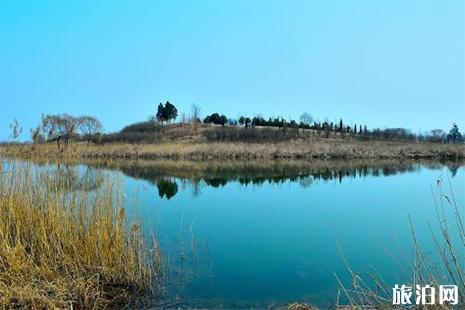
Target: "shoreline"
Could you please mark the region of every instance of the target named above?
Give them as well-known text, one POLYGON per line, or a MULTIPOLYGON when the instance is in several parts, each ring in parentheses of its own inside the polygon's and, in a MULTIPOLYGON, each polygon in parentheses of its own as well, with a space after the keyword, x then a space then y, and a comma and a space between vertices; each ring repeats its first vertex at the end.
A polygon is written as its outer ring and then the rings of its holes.
POLYGON ((66 147, 59 148, 54 144, 42 144, 38 145, 26 144, 0 145, 0 156, 21 158, 44 157, 51 159, 146 159, 153 160, 157 159, 176 160, 235 160, 268 159, 272 160, 281 159, 325 159, 417 159, 458 160, 465 159, 465 144, 418 143, 389 141, 317 141, 307 142, 297 141, 270 143, 240 143, 222 142, 218 143, 196 142, 163 142, 155 144, 136 144, 120 143, 100 145, 88 145, 81 143, 73 143, 66 147))

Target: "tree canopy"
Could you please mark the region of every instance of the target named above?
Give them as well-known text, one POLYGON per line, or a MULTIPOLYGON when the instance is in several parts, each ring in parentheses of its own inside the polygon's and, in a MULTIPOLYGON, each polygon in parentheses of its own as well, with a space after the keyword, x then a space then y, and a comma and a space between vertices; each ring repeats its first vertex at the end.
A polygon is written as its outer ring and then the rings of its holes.
POLYGON ((224 126, 227 122, 228 120, 226 116, 225 115, 221 115, 217 113, 213 113, 213 114, 206 116, 203 122, 206 124, 209 123, 211 123, 224 126))
POLYGON ((158 121, 165 122, 174 119, 178 116, 178 111, 176 107, 168 101, 167 101, 164 106, 162 103, 159 104, 157 109, 156 118, 158 121))
POLYGON ((453 126, 449 132, 449 133, 447 136, 447 140, 450 142, 454 143, 461 142, 462 140, 462 136, 457 125, 457 124, 454 123, 453 126))

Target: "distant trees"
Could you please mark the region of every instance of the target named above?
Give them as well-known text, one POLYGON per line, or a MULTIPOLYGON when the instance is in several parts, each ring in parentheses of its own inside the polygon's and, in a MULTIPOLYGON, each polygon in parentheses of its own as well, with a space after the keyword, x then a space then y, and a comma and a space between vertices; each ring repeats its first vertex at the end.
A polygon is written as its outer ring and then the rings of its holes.
POLYGON ((462 136, 457 125, 457 124, 454 123, 453 126, 449 132, 449 133, 447 136, 447 140, 452 143, 462 142, 462 136))
POLYGON ((88 146, 90 142, 93 137, 102 130, 102 125, 99 120, 92 116, 80 116, 77 120, 78 125, 79 129, 82 134, 84 139, 87 141, 88 146))
POLYGON ((171 120, 176 118, 178 114, 178 111, 176 107, 168 101, 167 100, 164 106, 161 102, 158 106, 156 115, 156 119, 161 122, 167 122, 171 120))
POLYGON ((191 107, 191 121, 194 123, 200 123, 201 121, 200 116, 201 110, 200 106, 196 105, 197 104, 192 104, 191 107))
MULTIPOLYGON (((366 125, 354 123, 350 126, 343 119, 331 121, 326 118, 322 121, 315 120, 309 112, 302 113, 299 118, 300 122, 282 117, 265 118, 260 115, 256 115, 252 118, 244 116, 237 118, 229 118, 223 114, 215 113, 208 115, 201 121, 200 116, 201 108, 193 103, 190 109, 190 115, 182 119, 191 121, 191 128, 195 128, 197 123, 213 124, 225 127, 220 129, 213 126, 206 131, 201 133, 209 140, 240 141, 282 141, 301 137, 322 136, 326 138, 340 136, 347 139, 374 140, 387 140, 445 142, 456 143, 464 141, 457 125, 454 123, 448 134, 440 129, 431 130, 428 134, 416 134, 405 128, 377 128, 368 130, 366 125), (241 129, 238 125, 246 127, 241 129)), ((101 134, 102 125, 97 118, 87 115, 75 117, 68 114, 42 115, 41 124, 30 131, 33 143, 40 143, 41 141, 56 142, 60 149, 62 141, 66 147, 71 139, 78 140, 85 139, 88 146, 90 142, 99 143, 116 141, 123 142, 154 142, 163 139, 174 139, 186 133, 181 130, 167 131, 167 127, 162 124, 174 119, 178 116, 178 109, 168 101, 164 104, 160 103, 157 110, 156 117, 151 116, 148 121, 136 123, 127 126, 117 133, 101 134)), ((16 140, 23 130, 16 119, 10 125, 12 139, 16 140)))
POLYGON ((241 116, 238 121, 238 123, 242 126, 248 127, 251 124, 252 120, 248 117, 241 116))
POLYGON ((310 126, 313 121, 313 117, 310 113, 306 112, 304 112, 300 117, 300 124, 303 126, 310 126))
POLYGON ((403 128, 387 128, 383 129, 377 128, 373 130, 372 130, 370 134, 373 138, 381 139, 386 140, 409 140, 414 141, 416 137, 410 130, 403 128))
POLYGON ((58 148, 61 148, 61 142, 64 142, 65 147, 69 145, 69 141, 73 138, 83 138, 87 140, 87 144, 100 133, 102 129, 102 125, 98 119, 92 116, 83 116, 77 117, 64 113, 65 114, 47 115, 42 115, 40 124, 30 131, 32 140, 34 144, 44 141, 53 142, 57 143, 58 148))
POLYGON ((440 129, 433 129, 432 131, 431 129, 430 135, 428 140, 429 140, 432 142, 442 142, 446 140, 447 136, 444 130, 440 129))
POLYGON ((206 124, 211 123, 224 126, 228 121, 228 119, 225 115, 221 115, 217 113, 212 113, 214 114, 208 115, 206 116, 202 122, 206 124))
POLYGON ((48 141, 56 141, 59 149, 61 146, 61 141, 64 140, 66 147, 69 143, 69 139, 74 133, 76 129, 77 123, 77 119, 71 115, 65 114, 60 114, 58 115, 42 115, 41 128, 44 135, 48 141))
POLYGON ((157 120, 162 122, 163 123, 166 119, 165 114, 164 107, 162 103, 159 103, 157 110, 156 117, 157 120))

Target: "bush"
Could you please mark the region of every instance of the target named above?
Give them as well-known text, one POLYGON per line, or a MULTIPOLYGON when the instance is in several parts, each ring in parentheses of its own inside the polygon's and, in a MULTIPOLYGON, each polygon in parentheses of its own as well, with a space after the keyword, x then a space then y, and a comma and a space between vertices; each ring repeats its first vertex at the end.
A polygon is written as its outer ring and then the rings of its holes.
POLYGON ((163 126, 162 126, 154 121, 153 120, 149 120, 149 121, 135 123, 127 126, 123 128, 120 132, 121 134, 134 133, 152 133, 156 132, 157 133, 162 131, 163 126))
POLYGON ((276 142, 293 139, 297 139, 299 136, 299 132, 298 128, 286 128, 280 129, 265 127, 267 128, 261 128, 251 127, 247 128, 241 127, 234 127, 229 126, 225 127, 213 127, 203 132, 208 141, 228 141, 232 142, 236 141, 241 142, 276 142))

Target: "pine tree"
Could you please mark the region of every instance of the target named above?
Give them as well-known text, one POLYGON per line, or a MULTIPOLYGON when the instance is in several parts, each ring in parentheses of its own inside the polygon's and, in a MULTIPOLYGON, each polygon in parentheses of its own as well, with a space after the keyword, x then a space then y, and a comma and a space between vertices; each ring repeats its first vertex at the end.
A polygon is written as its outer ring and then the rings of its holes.
POLYGON ((172 104, 168 101, 167 101, 164 106, 161 102, 158 106, 156 115, 156 119, 159 121, 163 122, 168 121, 177 117, 178 113, 177 108, 172 104))
POLYGON ((452 128, 447 136, 448 141, 454 143, 460 142, 462 140, 462 136, 458 128, 457 124, 454 123, 452 128))
POLYGON ((157 120, 162 122, 166 121, 166 116, 164 107, 162 103, 159 103, 157 110, 156 117, 157 120))
POLYGON ((165 104, 164 111, 165 109, 166 120, 169 120, 167 121, 174 119, 172 120, 176 119, 176 118, 178 114, 177 108, 172 104, 168 101, 165 104))

